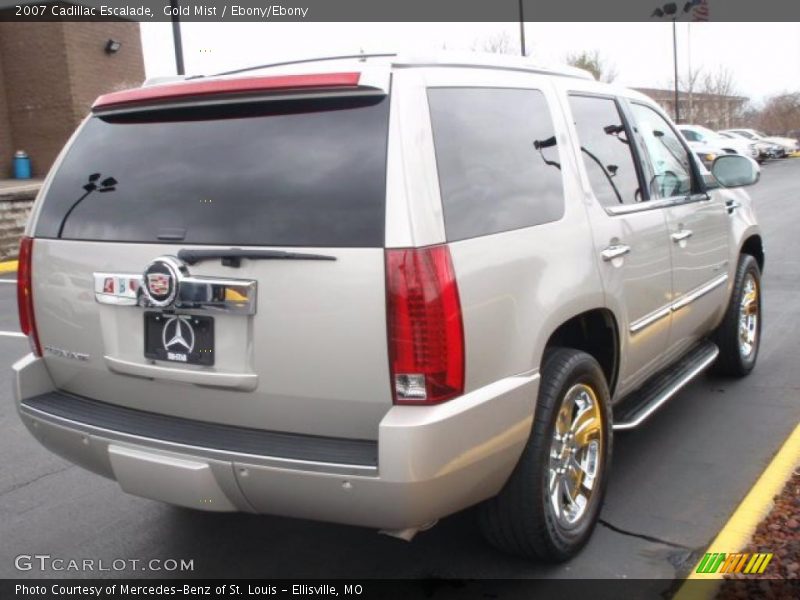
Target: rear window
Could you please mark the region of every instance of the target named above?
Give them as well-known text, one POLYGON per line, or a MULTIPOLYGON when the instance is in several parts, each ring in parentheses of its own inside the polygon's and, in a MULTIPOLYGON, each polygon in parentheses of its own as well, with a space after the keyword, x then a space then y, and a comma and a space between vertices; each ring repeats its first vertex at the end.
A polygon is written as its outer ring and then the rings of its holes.
POLYGON ((116 116, 93 116, 85 125, 53 179, 38 220, 35 234, 40 237, 91 240, 196 244, 345 247, 380 247, 384 244, 385 181, 389 102, 387 97, 343 97, 147 111, 116 116))

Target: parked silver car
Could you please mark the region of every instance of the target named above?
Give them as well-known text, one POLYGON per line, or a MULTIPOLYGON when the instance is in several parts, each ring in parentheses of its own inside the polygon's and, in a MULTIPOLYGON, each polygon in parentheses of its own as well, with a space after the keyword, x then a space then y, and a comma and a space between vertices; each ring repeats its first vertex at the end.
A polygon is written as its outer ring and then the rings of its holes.
POLYGON ((117 481, 125 492, 197 509, 265 513, 367 526, 407 539, 446 515, 480 503, 480 524, 490 542, 508 552, 549 560, 567 560, 585 544, 598 517, 609 473, 614 431, 635 428, 695 376, 713 364, 721 372, 743 377, 754 367, 760 342, 763 241, 749 197, 735 188, 758 180, 752 160, 722 155, 706 173, 662 110, 640 93, 596 81, 580 70, 542 68, 523 58, 443 55, 430 57, 381 56, 319 61, 149 86, 102 96, 57 161, 43 186, 21 244, 19 276, 20 322, 33 351, 14 365, 16 402, 24 424, 43 445, 79 465, 117 481))

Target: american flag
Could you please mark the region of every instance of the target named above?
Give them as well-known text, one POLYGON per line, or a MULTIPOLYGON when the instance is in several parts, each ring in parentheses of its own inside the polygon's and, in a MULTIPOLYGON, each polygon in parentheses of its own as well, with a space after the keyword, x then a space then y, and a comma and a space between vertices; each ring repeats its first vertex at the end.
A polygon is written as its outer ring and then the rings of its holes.
POLYGON ((691 20, 697 22, 705 22, 710 20, 710 7, 709 9, 710 0, 699 0, 699 2, 695 2, 695 5, 692 10, 691 15, 691 20))

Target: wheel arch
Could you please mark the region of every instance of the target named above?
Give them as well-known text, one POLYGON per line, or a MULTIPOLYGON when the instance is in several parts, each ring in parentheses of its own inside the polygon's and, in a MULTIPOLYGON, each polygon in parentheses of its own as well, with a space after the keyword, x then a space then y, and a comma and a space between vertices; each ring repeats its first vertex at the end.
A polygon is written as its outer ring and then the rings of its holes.
POLYGON ((612 311, 607 308, 603 307, 588 310, 575 315, 564 321, 554 329, 548 338, 545 346, 545 350, 552 347, 565 347, 584 351, 596 359, 604 372, 612 398, 618 381, 620 358, 620 339, 618 322, 612 311))
POLYGON ((745 238, 740 248, 740 254, 747 254, 753 256, 757 262, 760 270, 763 274, 765 263, 765 256, 762 239, 759 234, 753 234, 745 238))

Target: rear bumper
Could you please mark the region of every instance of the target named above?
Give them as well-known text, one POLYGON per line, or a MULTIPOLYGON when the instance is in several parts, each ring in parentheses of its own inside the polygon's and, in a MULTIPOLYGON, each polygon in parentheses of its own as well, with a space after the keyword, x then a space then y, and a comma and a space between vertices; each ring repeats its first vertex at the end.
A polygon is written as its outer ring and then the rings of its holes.
POLYGON ((503 379, 442 405, 427 407, 392 407, 380 423, 377 442, 298 436, 229 427, 165 417, 55 392, 43 361, 29 354, 14 365, 16 406, 24 424, 45 447, 82 467, 118 481, 123 490, 136 495, 204 510, 257 512, 388 529, 415 528, 493 496, 501 489, 515 465, 529 436, 540 377, 534 372, 503 379))

